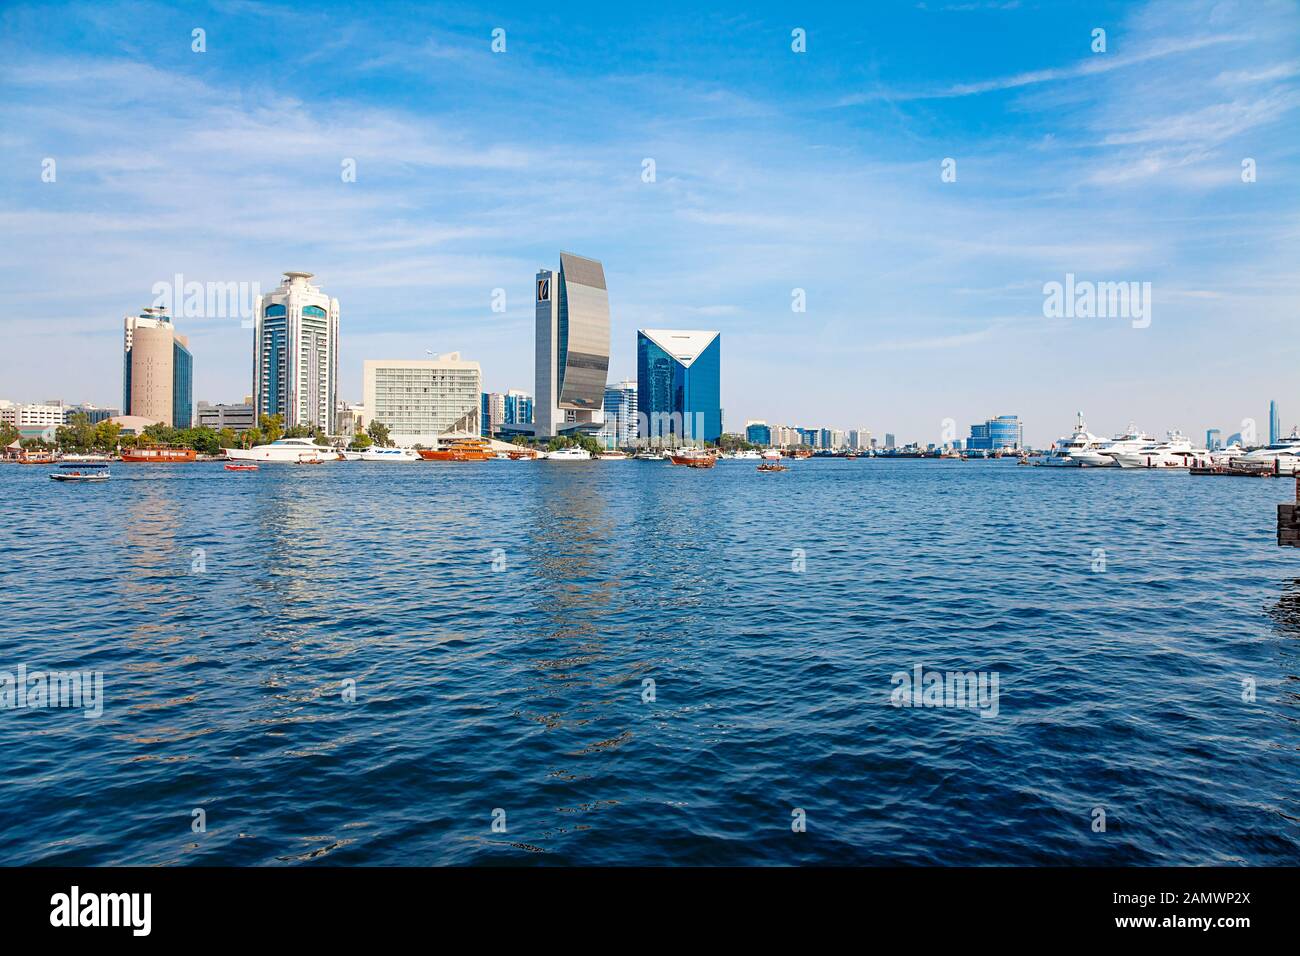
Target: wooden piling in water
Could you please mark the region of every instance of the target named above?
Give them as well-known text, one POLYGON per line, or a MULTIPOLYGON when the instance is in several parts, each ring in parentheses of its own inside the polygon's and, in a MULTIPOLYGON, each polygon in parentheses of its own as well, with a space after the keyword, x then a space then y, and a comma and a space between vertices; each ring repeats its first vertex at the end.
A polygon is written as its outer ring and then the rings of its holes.
POLYGON ((1300 547, 1300 472, 1296 473, 1296 494, 1294 503, 1282 503, 1278 505, 1277 532, 1277 542, 1279 546, 1300 547))

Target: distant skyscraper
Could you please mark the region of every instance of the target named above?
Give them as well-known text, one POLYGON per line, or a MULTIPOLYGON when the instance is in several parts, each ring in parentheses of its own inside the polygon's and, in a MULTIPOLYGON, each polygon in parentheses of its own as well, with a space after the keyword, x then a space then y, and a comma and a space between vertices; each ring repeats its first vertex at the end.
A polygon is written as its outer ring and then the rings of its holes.
POLYGON ((1018 417, 1014 415, 1007 415, 987 420, 982 425, 970 425, 970 434, 965 447, 970 450, 984 450, 1017 449, 1023 447, 1023 426, 1018 417))
POLYGON ((495 436, 501 427, 506 421, 506 396, 501 393, 482 393, 481 400, 481 432, 483 436, 495 436))
POLYGON ((1221 437, 1221 430, 1216 428, 1207 429, 1205 446, 1207 450, 1212 451, 1220 450, 1223 447, 1221 437))
POLYGON ((1269 445, 1276 443, 1281 439, 1281 426, 1279 410, 1276 401, 1270 401, 1269 406, 1269 445))
POLYGON ((285 428, 303 425, 320 428, 328 434, 336 433, 339 303, 308 283, 313 274, 306 272, 286 272, 280 286, 273 292, 259 296, 255 325, 253 395, 257 416, 280 414, 285 428))
POLYGON ((871 446, 871 433, 868 429, 861 428, 850 430, 848 438, 849 447, 854 450, 865 450, 871 446))
POLYGON ((722 416, 720 400, 720 333, 715 331, 638 330, 638 367, 637 382, 639 411, 648 425, 649 434, 640 437, 656 439, 672 434, 680 438, 701 441, 716 441, 722 433, 722 416))
POLYGON ((124 320, 124 359, 123 414, 155 419, 175 428, 191 428, 193 411, 192 388, 193 362, 186 337, 176 334, 170 318, 164 308, 151 307, 143 309, 139 316, 127 316, 124 320))
POLYGON ((534 415, 534 398, 526 392, 511 389, 505 394, 505 423, 509 425, 525 425, 533 423, 534 415))
POLYGON ((603 266, 599 261, 561 252, 558 274, 544 269, 537 272, 535 287, 535 363, 536 385, 534 414, 535 434, 539 437, 553 437, 564 431, 593 431, 602 423, 604 394, 610 353, 610 315, 603 266))
POLYGON ((772 445, 772 428, 763 420, 751 420, 746 423, 745 434, 746 441, 752 444, 767 446, 772 445))
POLYGON ((605 387, 604 394, 604 423, 601 430, 611 447, 625 447, 634 443, 638 435, 637 420, 638 404, 637 387, 634 381, 627 380, 605 387))
POLYGON ((895 435, 892 433, 886 433, 885 438, 885 449, 896 449, 895 435))

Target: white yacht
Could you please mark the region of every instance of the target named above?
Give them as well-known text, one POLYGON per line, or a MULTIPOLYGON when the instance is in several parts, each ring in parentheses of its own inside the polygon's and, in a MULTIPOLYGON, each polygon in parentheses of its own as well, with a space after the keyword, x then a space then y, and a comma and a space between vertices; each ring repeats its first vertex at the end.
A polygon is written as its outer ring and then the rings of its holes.
POLYGON ((403 448, 371 446, 361 453, 359 460, 363 462, 417 462, 423 459, 413 450, 403 448))
POLYGON ((761 461, 763 457, 757 450, 751 449, 745 450, 737 450, 727 457, 733 460, 750 461, 761 461))
POLYGON ((1166 441, 1160 442, 1153 442, 1135 449, 1112 454, 1118 465, 1123 468, 1187 468, 1200 462, 1207 461, 1210 455, 1207 450, 1193 448, 1189 440, 1178 431, 1170 432, 1166 441))
POLYGON ((1300 462, 1300 435, 1294 429, 1291 435, 1277 442, 1234 456, 1236 460, 1247 462, 1276 462, 1276 468, 1281 474, 1288 475, 1295 473, 1300 462))
POLYGON ((1130 423, 1125 433, 1116 436, 1097 450, 1082 453, 1085 464, 1102 467, 1118 466, 1117 455, 1134 451, 1158 443, 1155 438, 1141 431, 1134 423, 1130 423))
POLYGON ((235 461, 295 463, 339 460, 340 455, 334 448, 315 444, 310 438, 285 438, 266 444, 254 446, 248 449, 223 448, 227 460, 235 461))
POLYGON ((546 456, 546 460, 553 461, 588 461, 592 458, 591 454, 581 447, 575 446, 568 447, 549 452, 546 456))
POLYGON ((1209 452, 1209 457, 1212 464, 1217 465, 1226 465, 1234 459, 1245 457, 1249 451, 1241 445, 1239 441, 1232 441, 1226 446, 1217 450, 1209 452))
POLYGON ((764 461, 780 461, 783 456, 778 449, 770 448, 763 451, 760 456, 764 461))
POLYGON ((1101 454, 1101 449, 1108 444, 1105 439, 1088 432, 1081 412, 1078 412, 1075 429, 1071 435, 1058 440, 1049 454, 1042 461, 1042 465, 1058 467, 1073 467, 1096 466, 1102 463, 1111 464, 1111 460, 1101 454))

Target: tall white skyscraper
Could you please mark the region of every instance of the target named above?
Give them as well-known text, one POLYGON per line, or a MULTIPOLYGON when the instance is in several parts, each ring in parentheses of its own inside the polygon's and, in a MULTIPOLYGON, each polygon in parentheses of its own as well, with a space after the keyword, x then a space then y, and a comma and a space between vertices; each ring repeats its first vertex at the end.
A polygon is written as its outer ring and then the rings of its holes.
POLYGON ((281 285, 274 291, 259 297, 255 322, 253 395, 257 416, 280 414, 287 429, 301 424, 316 427, 332 435, 336 430, 339 318, 339 303, 308 282, 314 274, 306 272, 286 272, 281 285))

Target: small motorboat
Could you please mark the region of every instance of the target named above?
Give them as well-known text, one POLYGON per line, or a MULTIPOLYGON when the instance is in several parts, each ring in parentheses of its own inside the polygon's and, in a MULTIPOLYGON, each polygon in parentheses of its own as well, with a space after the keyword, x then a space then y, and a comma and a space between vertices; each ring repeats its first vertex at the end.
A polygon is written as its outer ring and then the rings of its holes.
POLYGON ((226 471, 255 471, 259 470, 259 466, 254 463, 226 463, 224 467, 226 471))
POLYGON ((60 470, 49 474, 50 479, 62 482, 93 482, 110 480, 110 473, 107 464, 81 463, 59 465, 60 470))

